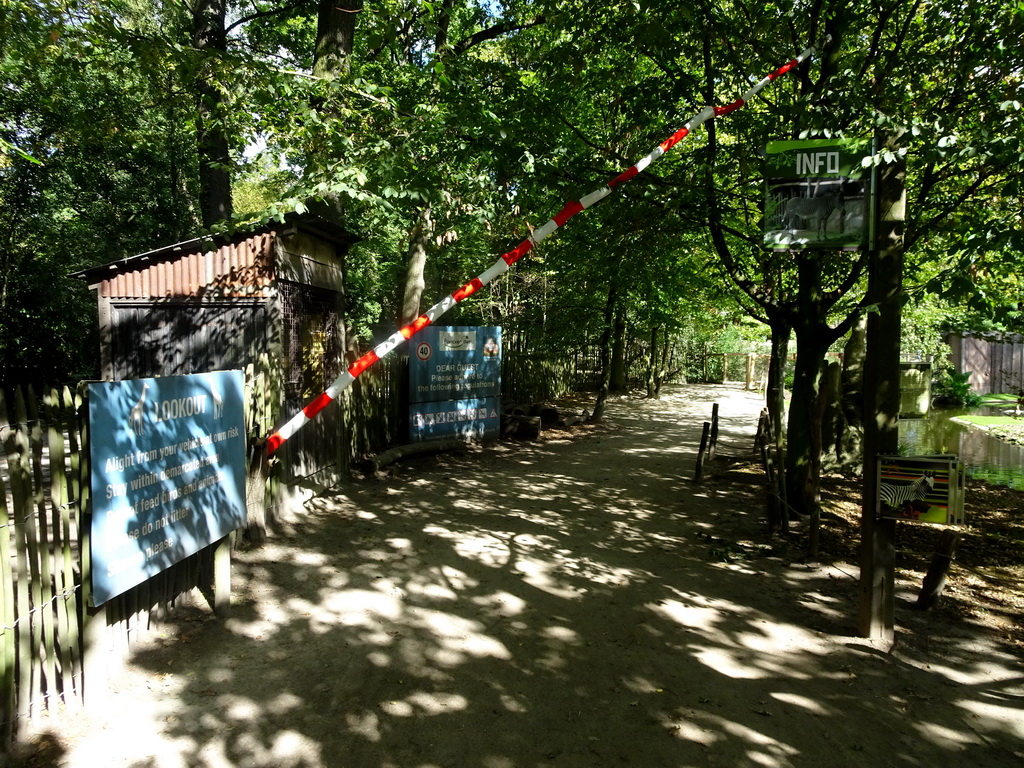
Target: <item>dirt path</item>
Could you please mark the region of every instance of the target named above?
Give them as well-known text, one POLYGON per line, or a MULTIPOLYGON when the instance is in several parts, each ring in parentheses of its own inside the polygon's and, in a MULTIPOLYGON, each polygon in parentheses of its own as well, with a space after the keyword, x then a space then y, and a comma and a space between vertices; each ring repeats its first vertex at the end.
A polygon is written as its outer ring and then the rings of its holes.
POLYGON ((999 768, 1024 762, 1024 675, 1019 661, 965 626, 937 626, 931 640, 889 652, 852 636, 857 591, 855 566, 803 566, 778 555, 763 537, 757 486, 713 478, 699 488, 690 483, 702 421, 721 403, 720 454, 750 454, 759 399, 728 387, 679 387, 657 403, 628 397, 612 403, 607 425, 578 438, 505 445, 461 457, 431 458, 398 465, 387 475, 354 483, 309 505, 308 517, 259 550, 240 553, 235 568, 236 606, 225 624, 197 610, 140 648, 116 682, 103 716, 76 720, 61 764, 147 767, 539 768, 543 766, 930 766, 948 764, 999 768))

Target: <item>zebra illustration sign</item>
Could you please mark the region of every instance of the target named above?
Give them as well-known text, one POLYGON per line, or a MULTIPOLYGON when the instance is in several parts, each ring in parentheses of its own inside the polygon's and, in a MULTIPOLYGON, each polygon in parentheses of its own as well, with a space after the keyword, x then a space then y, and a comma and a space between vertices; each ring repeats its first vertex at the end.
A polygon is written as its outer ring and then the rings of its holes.
POLYGON ((954 456, 913 457, 891 456, 879 456, 878 461, 878 517, 941 524, 961 524, 964 519, 964 465, 954 456))
POLYGON ((807 140, 770 142, 766 151, 765 247, 776 250, 805 249, 829 249, 858 250, 868 246, 870 225, 869 206, 871 190, 870 171, 862 161, 871 154, 868 141, 861 140, 807 140))

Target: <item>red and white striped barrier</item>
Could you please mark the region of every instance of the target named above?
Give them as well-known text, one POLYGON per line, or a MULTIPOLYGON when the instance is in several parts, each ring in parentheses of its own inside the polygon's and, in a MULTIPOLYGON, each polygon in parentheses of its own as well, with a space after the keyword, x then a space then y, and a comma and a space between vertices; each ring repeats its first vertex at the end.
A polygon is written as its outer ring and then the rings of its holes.
POLYGON ((752 87, 733 103, 720 107, 707 107, 689 120, 686 124, 647 155, 599 189, 565 205, 562 210, 511 251, 504 254, 488 269, 430 308, 427 312, 396 332, 356 361, 325 390, 267 439, 268 454, 272 454, 294 434, 351 385, 360 374, 426 326, 434 322, 450 309, 508 270, 513 264, 575 215, 591 207, 611 194, 615 188, 629 181, 674 147, 681 140, 707 120, 733 112, 746 104, 763 88, 807 59, 815 51, 813 46, 807 48, 797 57, 768 75, 752 87))

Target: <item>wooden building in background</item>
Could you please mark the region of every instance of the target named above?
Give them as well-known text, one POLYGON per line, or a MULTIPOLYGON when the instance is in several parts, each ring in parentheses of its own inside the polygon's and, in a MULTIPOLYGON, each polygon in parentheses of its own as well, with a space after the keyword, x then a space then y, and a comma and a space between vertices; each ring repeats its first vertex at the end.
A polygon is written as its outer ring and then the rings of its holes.
POLYGON ((1024 390, 1024 335, 1010 333, 961 331, 949 334, 946 338, 951 350, 950 361, 955 372, 962 374, 970 373, 969 381, 971 392, 977 394, 1006 393, 1017 393, 1024 390))
MULTIPOLYGON (((99 311, 101 376, 106 381, 239 369, 247 372, 248 411, 254 458, 260 449, 256 443, 322 391, 342 371, 346 347, 345 330, 344 257, 354 238, 345 229, 314 215, 289 215, 285 221, 228 237, 197 239, 171 245, 75 273, 96 291, 99 311)), ((273 469, 278 482, 266 503, 271 507, 287 505, 337 481, 347 462, 348 450, 341 415, 338 408, 328 409, 290 441, 281 466, 273 469)))

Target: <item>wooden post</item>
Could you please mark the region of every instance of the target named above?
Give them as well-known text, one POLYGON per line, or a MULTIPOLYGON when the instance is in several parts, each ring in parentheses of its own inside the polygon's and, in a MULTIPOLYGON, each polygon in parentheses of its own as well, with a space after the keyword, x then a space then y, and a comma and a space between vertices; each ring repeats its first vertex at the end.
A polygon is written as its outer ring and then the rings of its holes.
POLYGON ((708 422, 704 422, 702 435, 696 463, 694 482, 698 484, 702 482, 703 476, 703 467, 705 454, 708 442, 711 424, 708 422))
MULTIPOLYGON (((91 504, 88 503, 87 479, 82 486, 83 500, 87 505, 88 512, 82 516, 80 532, 82 571, 83 615, 84 623, 83 631, 82 684, 83 703, 87 710, 98 713, 105 708, 109 693, 109 659, 111 652, 107 609, 106 605, 92 606, 91 525, 91 504)), ((88 443, 83 435, 83 465, 87 465, 88 443)), ((83 479, 89 477, 85 472, 83 479)))
POLYGON ((761 451, 763 447, 770 439, 770 422, 767 408, 763 408, 759 417, 757 430, 755 435, 754 448, 755 452, 761 451))
POLYGON ((223 619, 230 615, 231 603, 231 551, 233 546, 235 533, 231 532, 213 545, 214 595, 214 614, 223 619))
POLYGON ((952 529, 945 529, 940 535, 938 544, 929 568, 923 581, 916 605, 918 609, 927 610, 933 607, 939 600, 943 592, 950 567, 961 537, 960 533, 952 529))
MULTIPOLYGON (((15 631, 5 630, 0 637, 0 752, 4 752, 12 742, 16 717, 16 692, 17 682, 16 654, 17 648, 15 631)), ((0 475, 0 620, 4 627, 14 627, 16 618, 15 607, 15 591, 10 528, 12 517, 8 511, 6 485, 0 475)), ((0 431, 9 432, 3 393, 0 389, 0 431)))
POLYGON ((873 514, 865 513, 861 522, 860 583, 860 594, 858 618, 858 629, 861 636, 893 643, 895 639, 895 541, 896 521, 891 519, 875 519, 873 514))
POLYGON ((111 653, 106 606, 92 607, 86 606, 84 610, 83 649, 83 682, 82 686, 84 706, 91 712, 100 712, 105 708, 109 694, 109 658, 111 653))

